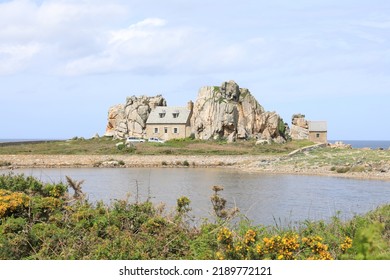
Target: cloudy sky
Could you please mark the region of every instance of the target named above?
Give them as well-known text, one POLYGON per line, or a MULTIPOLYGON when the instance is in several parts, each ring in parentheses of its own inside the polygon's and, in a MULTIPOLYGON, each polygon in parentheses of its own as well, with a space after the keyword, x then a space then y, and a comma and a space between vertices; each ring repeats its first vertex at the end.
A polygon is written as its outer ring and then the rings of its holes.
POLYGON ((185 105, 188 100, 195 100, 200 87, 206 85, 218 85, 227 80, 235 80, 241 87, 248 88, 266 110, 278 112, 289 124, 293 113, 304 113, 309 120, 328 120, 329 139, 390 140, 389 108, 390 100, 390 0, 272 0, 186 0, 122 0, 40 0, 0 1, 0 138, 45 138, 66 139, 75 136, 91 137, 95 133, 104 134, 108 108, 112 105, 125 102, 126 96, 163 94, 169 105, 185 105))

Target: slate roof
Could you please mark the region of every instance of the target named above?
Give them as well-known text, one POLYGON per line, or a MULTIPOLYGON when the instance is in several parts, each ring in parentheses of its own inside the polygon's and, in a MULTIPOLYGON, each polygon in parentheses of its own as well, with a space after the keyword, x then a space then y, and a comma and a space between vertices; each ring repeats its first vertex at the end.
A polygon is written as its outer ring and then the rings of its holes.
POLYGON ((309 131, 322 132, 327 132, 327 122, 325 121, 309 121, 309 131))
POLYGON ((161 106, 157 106, 156 108, 151 111, 147 120, 146 124, 186 124, 188 120, 190 115, 190 111, 185 107, 173 107, 161 106), (178 114, 177 117, 174 117, 174 114, 178 114))

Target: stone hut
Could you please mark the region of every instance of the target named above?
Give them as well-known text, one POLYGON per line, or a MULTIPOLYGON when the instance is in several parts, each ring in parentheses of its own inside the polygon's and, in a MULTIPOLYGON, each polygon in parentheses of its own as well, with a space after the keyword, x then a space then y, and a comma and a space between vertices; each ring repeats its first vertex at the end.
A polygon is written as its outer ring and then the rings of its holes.
POLYGON ((327 122, 325 121, 310 121, 308 122, 309 130, 309 140, 314 142, 321 143, 327 143, 327 122))

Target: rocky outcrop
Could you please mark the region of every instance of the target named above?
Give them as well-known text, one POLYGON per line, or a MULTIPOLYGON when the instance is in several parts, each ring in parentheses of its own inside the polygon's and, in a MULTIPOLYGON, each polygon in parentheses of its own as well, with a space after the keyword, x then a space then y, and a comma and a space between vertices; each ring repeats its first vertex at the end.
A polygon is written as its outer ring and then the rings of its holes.
POLYGON ((203 87, 199 90, 197 99, 194 105, 191 121, 192 131, 196 138, 205 140, 225 137, 230 140, 237 139, 245 139, 249 137, 255 137, 259 139, 274 139, 280 142, 284 142, 284 124, 279 115, 274 112, 266 112, 263 108, 251 94, 249 89, 241 88, 233 81, 223 83, 220 87, 216 86, 209 86, 203 87))
POLYGON ((309 137, 309 126, 308 122, 305 118, 305 115, 301 114, 294 114, 292 117, 292 122, 291 126, 289 130, 290 137, 295 140, 299 140, 308 139, 309 137))
POLYGON ((333 143, 328 143, 328 146, 332 148, 345 149, 352 149, 352 145, 350 144, 345 144, 344 142, 340 141, 336 141, 336 142, 332 144, 333 143))
MULTIPOLYGON (((281 143, 285 141, 285 125, 279 115, 275 112, 267 112, 257 101, 252 95, 248 89, 240 88, 234 81, 225 82, 220 86, 207 86, 200 89, 195 103, 191 104, 192 114, 190 122, 192 132, 197 139, 210 139, 227 138, 230 142, 240 139, 255 138, 281 143)), ((120 104, 110 107, 108 114, 108 121, 105 136, 110 136, 121 139, 128 136, 145 137, 146 125, 151 110, 157 106, 166 106, 166 100, 160 95, 153 97, 142 96, 138 97, 134 96, 128 97, 125 104, 120 104)))
POLYGON ((116 128, 118 127, 117 123, 117 119, 121 118, 122 120, 124 116, 124 105, 122 104, 117 104, 119 105, 115 105, 109 108, 108 115, 108 122, 106 127, 105 136, 108 136, 113 137, 115 134, 116 136, 116 128))
POLYGON ((146 122, 152 109, 158 106, 166 106, 166 100, 160 95, 152 97, 142 96, 138 97, 134 96, 128 97, 125 104, 119 104, 109 108, 108 117, 108 124, 107 124, 105 136, 113 136, 111 137, 122 139, 128 136, 144 137, 146 126, 146 122))

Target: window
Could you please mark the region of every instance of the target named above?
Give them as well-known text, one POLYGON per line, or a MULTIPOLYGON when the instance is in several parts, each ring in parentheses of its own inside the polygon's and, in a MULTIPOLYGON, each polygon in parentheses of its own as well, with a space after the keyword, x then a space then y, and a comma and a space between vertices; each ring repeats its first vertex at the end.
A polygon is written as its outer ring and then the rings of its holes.
POLYGON ((168 128, 166 127, 164 127, 164 133, 167 134, 168 132, 168 128))
POLYGON ((173 128, 173 133, 176 134, 178 133, 178 128, 173 128))
POLYGON ((320 134, 318 132, 316 135, 316 138, 320 138, 320 134))
POLYGON ((179 114, 180 113, 173 113, 173 118, 178 118, 179 114))
POLYGON ((166 117, 165 116, 165 112, 161 113, 159 113, 159 117, 162 118, 166 117))
POLYGON ((158 134, 159 129, 157 128, 158 127, 154 128, 154 133, 157 134, 158 134))

